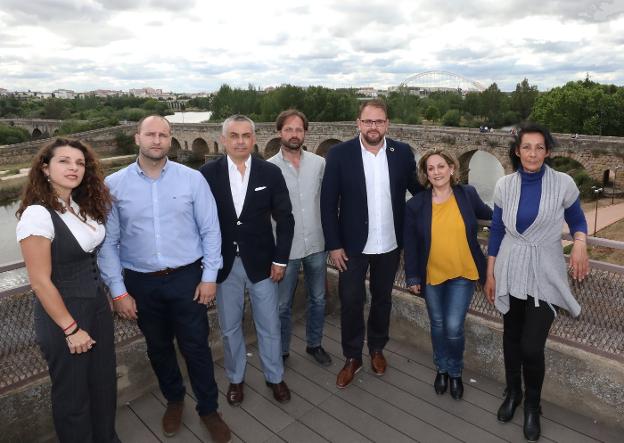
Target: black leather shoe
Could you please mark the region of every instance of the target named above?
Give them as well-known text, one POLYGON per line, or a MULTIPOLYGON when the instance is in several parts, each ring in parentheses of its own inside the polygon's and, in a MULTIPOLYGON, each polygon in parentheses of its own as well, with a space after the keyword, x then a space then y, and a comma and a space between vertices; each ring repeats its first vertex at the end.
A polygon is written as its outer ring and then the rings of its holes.
POLYGON ((312 355, 316 362, 323 366, 330 366, 332 361, 330 355, 320 346, 315 347, 306 347, 306 352, 311 355, 312 355))
POLYGON ((450 393, 453 399, 458 400, 462 398, 463 397, 464 389, 462 380, 461 376, 459 377, 450 377, 450 393))
POLYGON ((524 435, 528 442, 538 442, 541 432, 540 419, 541 411, 541 407, 530 407, 525 404, 524 413, 524 422, 523 429, 524 435))
POLYGON ((434 387, 436 394, 441 395, 445 393, 448 387, 448 380, 449 378, 448 373, 445 373, 437 372, 436 377, 434 383, 434 387))
POLYGON ((498 421, 503 422, 508 422, 512 420, 516 409, 522 402, 523 395, 521 390, 511 388, 507 387, 505 391, 505 398, 498 410, 497 417, 498 421))

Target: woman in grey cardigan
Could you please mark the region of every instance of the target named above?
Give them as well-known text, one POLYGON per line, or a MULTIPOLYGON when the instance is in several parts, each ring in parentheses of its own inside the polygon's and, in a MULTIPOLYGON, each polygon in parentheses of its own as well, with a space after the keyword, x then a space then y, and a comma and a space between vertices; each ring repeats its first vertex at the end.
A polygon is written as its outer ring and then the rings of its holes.
POLYGON ((580 307, 570 291, 561 242, 561 235, 564 219, 575 239, 570 257, 570 273, 575 280, 583 280, 589 271, 586 244, 587 224, 580 205, 578 189, 570 176, 552 169, 544 163, 556 143, 549 131, 537 124, 529 123, 519 128, 510 149, 510 157, 516 172, 501 178, 496 185, 494 196, 494 210, 488 249, 488 264, 485 291, 489 301, 503 314, 504 324, 503 343, 507 389, 504 401, 498 411, 498 421, 509 422, 522 399, 522 377, 525 385, 524 426, 523 431, 528 441, 538 441, 541 432, 539 419, 541 391, 545 373, 544 360, 545 342, 558 308, 567 309, 575 318, 580 312, 580 307))

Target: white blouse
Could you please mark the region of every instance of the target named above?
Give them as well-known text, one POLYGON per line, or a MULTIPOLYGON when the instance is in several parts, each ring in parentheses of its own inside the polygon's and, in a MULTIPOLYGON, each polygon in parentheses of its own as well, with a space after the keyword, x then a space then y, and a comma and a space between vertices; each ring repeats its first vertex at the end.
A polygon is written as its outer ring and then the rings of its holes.
MULTIPOLYGON (((77 203, 70 199, 70 205, 74 212, 73 213, 68 210, 63 213, 56 211, 72 233, 82 248, 86 252, 91 252, 103 241, 105 234, 105 226, 101 224, 89 217, 84 221, 75 214, 79 214, 80 209, 77 203)), ((50 214, 46 208, 40 205, 31 205, 26 208, 17 224, 16 233, 18 242, 30 236, 41 236, 53 240, 55 235, 53 222, 50 214)))

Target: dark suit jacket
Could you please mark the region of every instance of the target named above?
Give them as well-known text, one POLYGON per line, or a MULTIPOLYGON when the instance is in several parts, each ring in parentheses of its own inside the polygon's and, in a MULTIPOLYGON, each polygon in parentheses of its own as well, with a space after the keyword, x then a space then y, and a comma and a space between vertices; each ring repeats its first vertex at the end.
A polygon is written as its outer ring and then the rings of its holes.
MULTIPOLYGON (((334 146, 327 155, 321 194, 321 217, 327 250, 344 248, 347 255, 362 253, 368 237, 368 213, 365 176, 359 136, 351 140, 334 146)), ((402 238, 406 189, 414 194, 422 189, 416 178, 414 155, 409 145, 386 138, 388 166, 395 232, 398 246, 402 247, 402 238)))
MULTIPOLYGON (((405 278, 408 286, 416 284, 426 285, 426 270, 431 244, 432 204, 432 190, 428 189, 424 192, 420 193, 408 201, 405 214, 404 245, 405 278)), ((474 187, 467 185, 453 186, 453 192, 466 229, 466 236, 471 253, 476 265, 481 283, 485 283, 486 271, 486 260, 479 246, 477 239, 478 226, 477 219, 492 220, 492 209, 482 201, 474 187)))
POLYGON ((237 217, 232 197, 229 179, 227 157, 223 156, 204 165, 200 170, 208 182, 216 201, 221 229, 223 265, 217 276, 217 283, 223 282, 230 273, 236 253, 237 243, 244 267, 248 277, 252 282, 256 283, 270 276, 272 262, 287 264, 293 237, 294 221, 288 189, 279 167, 263 160, 252 157, 247 191, 240 217, 237 217), (276 221, 276 234, 274 239, 271 217, 276 221))

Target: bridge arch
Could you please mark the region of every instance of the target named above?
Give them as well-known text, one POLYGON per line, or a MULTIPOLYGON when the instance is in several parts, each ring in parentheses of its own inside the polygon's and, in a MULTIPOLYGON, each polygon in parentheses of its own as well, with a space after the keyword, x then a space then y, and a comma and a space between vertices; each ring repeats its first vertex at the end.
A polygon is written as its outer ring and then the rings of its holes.
POLYGON ((219 153, 219 145, 217 141, 214 141, 213 144, 213 151, 215 154, 219 153))
POLYGON ((207 143, 203 138, 199 137, 192 142, 191 151, 192 149, 193 155, 198 158, 202 158, 202 160, 207 153, 208 155, 210 151, 207 143))
POLYGON ((178 151, 182 150, 180 142, 174 137, 172 137, 171 143, 171 147, 170 151, 172 155, 173 156, 178 154, 178 151))
POLYGON ((468 183, 475 187, 483 201, 492 204, 495 185, 499 178, 505 175, 505 169, 503 164, 497 156, 485 150, 479 149, 473 149, 463 153, 457 158, 460 165, 460 181, 463 183, 468 183))
POLYGON ((31 135, 32 137, 32 139, 38 139, 43 138, 43 134, 41 130, 38 128, 34 128, 31 135))
POLYGON ((337 144, 341 143, 342 141, 338 139, 334 138, 330 138, 323 141, 318 145, 315 151, 316 154, 320 156, 325 157, 331 148, 337 144))
POLYGON ((267 144, 264 150, 264 159, 268 159, 272 157, 279 152, 281 146, 281 142, 280 138, 275 138, 271 139, 267 144))

